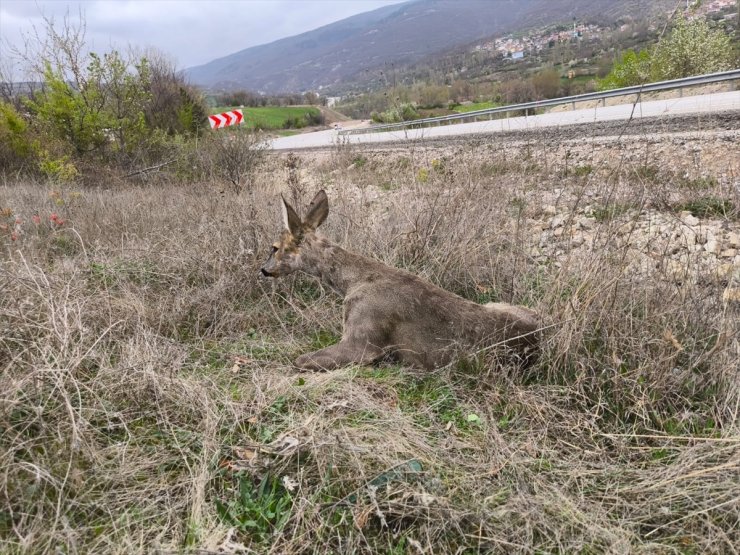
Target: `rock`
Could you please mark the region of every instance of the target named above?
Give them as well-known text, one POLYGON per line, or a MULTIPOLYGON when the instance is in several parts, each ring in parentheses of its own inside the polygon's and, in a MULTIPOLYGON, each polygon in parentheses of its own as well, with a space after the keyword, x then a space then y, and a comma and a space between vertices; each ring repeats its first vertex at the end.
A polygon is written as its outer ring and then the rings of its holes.
POLYGON ((550 227, 554 229, 560 227, 562 227, 567 218, 567 215, 561 214, 552 218, 550 222, 550 227))
POLYGON ((684 264, 677 260, 668 260, 666 264, 665 269, 666 276, 675 281, 682 281, 686 278, 688 271, 686 264, 684 264))
POLYGON ((579 235, 575 236, 571 241, 571 246, 575 248, 579 247, 584 244, 585 240, 583 236, 579 234, 579 235))
POLYGON ((731 249, 725 249, 720 252, 720 257, 723 258, 733 258, 738 254, 738 250, 733 248, 729 248, 731 249))
POLYGON ((590 217, 581 217, 578 222, 582 228, 586 230, 589 230, 593 228, 596 222, 596 218, 590 217))
POLYGON ((686 224, 690 226, 695 226, 699 224, 700 220, 696 217, 689 211, 682 211, 680 214, 681 220, 686 224))
POLYGON ((709 253, 716 254, 718 253, 720 249, 719 244, 715 239, 712 239, 707 241, 704 245, 704 250, 709 253))
POLYGON ((728 287, 723 292, 722 300, 727 303, 740 303, 740 287, 728 287))
POLYGON ((554 229, 553 234, 554 237, 559 237, 563 235, 564 229, 563 227, 556 227, 558 228, 554 229))
POLYGON ((547 205, 543 207, 543 211, 544 215, 549 216, 554 216, 557 212, 557 208, 553 205, 547 205))
POLYGON ((740 248, 740 234, 735 232, 731 232, 727 234, 726 245, 730 248, 736 248, 734 249, 740 248))
POLYGON ((734 264, 730 263, 723 263, 718 266, 716 270, 717 276, 721 279, 728 279, 732 278, 735 272, 735 268, 734 264))

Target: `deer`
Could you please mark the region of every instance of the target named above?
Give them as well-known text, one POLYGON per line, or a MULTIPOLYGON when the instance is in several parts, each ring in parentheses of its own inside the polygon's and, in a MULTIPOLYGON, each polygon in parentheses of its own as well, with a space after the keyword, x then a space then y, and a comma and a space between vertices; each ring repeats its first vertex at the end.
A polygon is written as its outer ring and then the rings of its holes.
POLYGON ((503 346, 508 353, 526 360, 536 349, 539 339, 540 321, 537 313, 527 307, 502 303, 478 304, 439 287, 408 271, 389 266, 377 260, 346 250, 317 231, 329 214, 329 203, 325 190, 320 190, 310 203, 302 220, 291 205, 282 197, 283 228, 260 272, 266 278, 279 278, 299 271, 316 277, 327 287, 343 297, 343 333, 338 343, 298 357, 293 363, 296 368, 307 371, 328 371, 351 365, 369 365, 388 357, 408 366, 429 370, 447 366, 463 353, 474 353, 503 346))

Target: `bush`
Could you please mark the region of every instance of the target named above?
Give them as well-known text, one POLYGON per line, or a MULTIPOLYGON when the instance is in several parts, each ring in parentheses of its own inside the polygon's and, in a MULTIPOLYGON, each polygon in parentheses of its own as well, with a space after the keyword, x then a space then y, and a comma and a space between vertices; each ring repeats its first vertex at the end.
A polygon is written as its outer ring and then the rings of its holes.
POLYGON ((4 102, 0 102, 0 163, 5 167, 21 167, 32 154, 32 147, 29 135, 28 125, 12 105, 4 102))
POLYGON ((202 96, 184 82, 184 78, 164 56, 155 52, 144 55, 132 54, 126 57, 114 50, 101 56, 93 52, 87 53, 84 38, 84 22, 77 30, 66 22, 61 33, 56 30, 52 21, 46 20, 46 37, 37 35, 37 42, 21 60, 43 84, 42 88, 17 101, 31 112, 26 123, 10 107, 3 106, 0 116, 0 134, 4 139, 0 154, 6 160, 10 155, 21 159, 35 153, 40 161, 37 169, 52 179, 66 181, 76 178, 83 168, 99 168, 101 163, 127 170, 163 162, 159 155, 171 156, 170 137, 198 135, 206 126, 207 118, 202 96))
POLYGON ((670 34, 653 48, 640 51, 628 50, 620 57, 609 74, 598 82, 601 90, 618 88, 643 84, 648 82, 675 79, 727 70, 733 66, 732 39, 720 29, 712 29, 706 19, 696 19, 688 21, 681 16, 670 34))
POLYGON ((371 115, 372 120, 377 123, 394 123, 413 120, 420 118, 415 106, 409 103, 401 104, 381 113, 373 112, 371 115))
POLYGON ((680 18, 669 36, 663 41, 658 44, 653 56, 653 75, 656 80, 667 80, 728 70, 732 68, 733 63, 732 42, 730 37, 720 29, 712 29, 706 19, 697 19, 690 21, 680 18))
POLYGON ((212 163, 212 173, 230 183, 233 191, 239 193, 247 187, 254 172, 263 162, 266 156, 266 145, 258 132, 254 132, 242 127, 217 130, 205 143, 207 160, 212 163))
POLYGON ((629 49, 621 55, 608 75, 598 81, 598 86, 600 90, 606 90, 642 84, 650 80, 650 73, 651 57, 648 50, 643 50, 639 52, 629 49))

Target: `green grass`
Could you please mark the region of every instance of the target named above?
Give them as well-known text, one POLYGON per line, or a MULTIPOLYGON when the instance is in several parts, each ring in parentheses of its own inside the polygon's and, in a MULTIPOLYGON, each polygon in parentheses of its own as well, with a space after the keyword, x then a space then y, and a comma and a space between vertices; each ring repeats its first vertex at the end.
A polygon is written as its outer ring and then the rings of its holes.
MULTIPOLYGON (((244 120, 247 126, 251 128, 258 127, 262 129, 285 129, 290 120, 303 120, 307 114, 314 118, 320 117, 320 111, 317 107, 303 106, 284 106, 247 107, 243 108, 222 106, 212 108, 212 113, 216 114, 226 111, 237 109, 241 109, 244 115, 244 120)), ((289 127, 297 127, 295 124, 289 127)))
POLYGON ((290 515, 292 503, 290 496, 281 485, 279 479, 271 477, 266 473, 257 486, 249 475, 239 473, 231 478, 234 484, 226 500, 215 499, 218 516, 226 524, 248 535, 256 543, 266 543, 273 534, 279 532, 285 524, 290 515))
POLYGON ((712 176, 702 176, 694 178, 679 176, 677 179, 677 186, 683 189, 694 190, 707 190, 715 188, 718 186, 718 182, 716 178, 712 176))
POLYGON ((593 216, 597 222, 604 222, 612 220, 625 213, 632 207, 627 204, 612 204, 610 205, 597 207, 593 211, 593 216))
POLYGON ((460 113, 465 113, 473 111, 494 108, 502 105, 488 101, 484 102, 479 102, 467 105, 460 105, 453 108, 454 111, 460 113))
POLYGON ((688 211, 697 217, 722 217, 726 218, 736 216, 736 212, 733 203, 729 200, 709 196, 678 204, 675 209, 678 211, 688 211))

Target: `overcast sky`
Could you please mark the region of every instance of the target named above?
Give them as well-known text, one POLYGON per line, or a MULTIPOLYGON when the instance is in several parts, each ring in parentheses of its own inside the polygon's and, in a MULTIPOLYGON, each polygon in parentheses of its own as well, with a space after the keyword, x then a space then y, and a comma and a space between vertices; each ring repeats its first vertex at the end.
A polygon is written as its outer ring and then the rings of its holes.
POLYGON ((9 46, 22 43, 22 35, 30 33, 35 25, 38 30, 43 30, 42 15, 61 21, 67 13, 76 21, 81 10, 86 23, 86 41, 91 50, 98 52, 107 51, 113 45, 124 51, 129 44, 144 47, 152 46, 170 55, 181 68, 191 67, 243 49, 307 31, 350 16, 391 4, 399 3, 404 0, 82 0, 0 0, 0 56, 7 56, 9 46))

